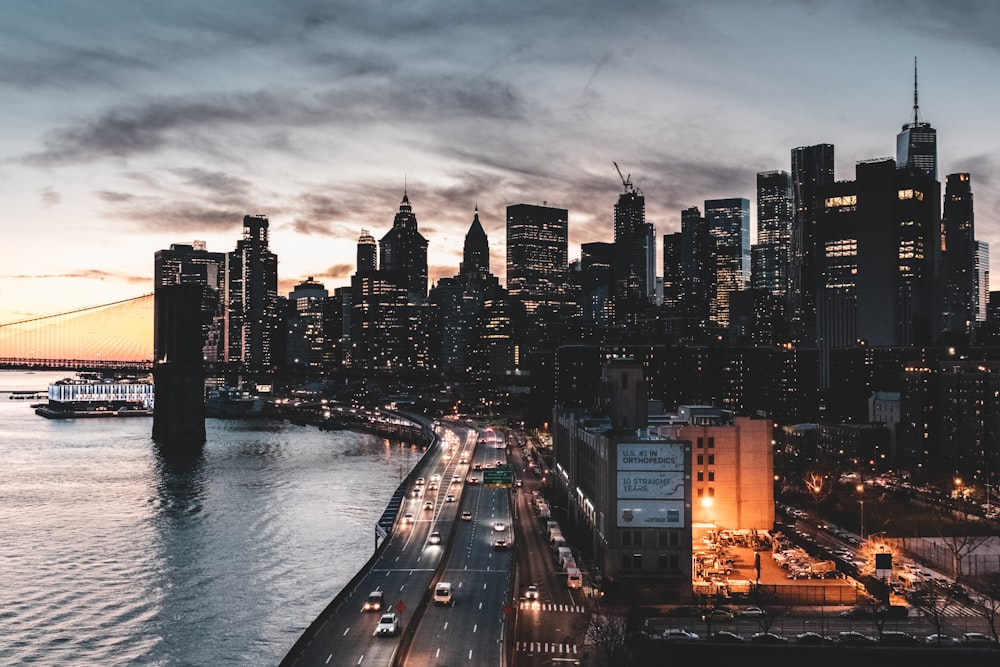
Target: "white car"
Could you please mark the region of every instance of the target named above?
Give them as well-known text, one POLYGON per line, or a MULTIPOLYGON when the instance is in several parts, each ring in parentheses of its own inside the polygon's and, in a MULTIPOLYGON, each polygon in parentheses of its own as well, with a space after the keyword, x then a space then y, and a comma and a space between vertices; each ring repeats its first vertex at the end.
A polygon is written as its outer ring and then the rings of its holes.
POLYGON ((446 495, 445 500, 447 502, 455 502, 456 498, 453 494, 450 494, 446 495))
POLYGON ((751 617, 760 617, 765 615, 764 611, 760 606, 749 605, 738 611, 738 615, 742 616, 751 617))
POLYGON ((532 584, 527 587, 524 597, 529 600, 539 600, 539 590, 537 585, 532 584))
POLYGON ((374 634, 376 636, 393 636, 397 634, 399 630, 398 619, 397 614, 390 612, 382 615, 376 627, 374 634))
POLYGON ((503 522, 495 522, 494 525, 494 530, 497 532, 502 532, 507 530, 507 525, 503 522))
POLYGON ((436 532, 431 532, 428 539, 428 543, 432 545, 436 545, 441 543, 441 536, 440 532, 434 531, 436 532))

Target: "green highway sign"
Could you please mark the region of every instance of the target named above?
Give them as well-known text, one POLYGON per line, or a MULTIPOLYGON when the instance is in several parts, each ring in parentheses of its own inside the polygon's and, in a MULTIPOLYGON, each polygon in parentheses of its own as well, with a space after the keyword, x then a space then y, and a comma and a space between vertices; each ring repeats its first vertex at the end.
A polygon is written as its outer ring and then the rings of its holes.
POLYGON ((514 480, 514 475, 513 470, 500 468, 483 469, 483 486, 490 487, 512 487, 514 480))

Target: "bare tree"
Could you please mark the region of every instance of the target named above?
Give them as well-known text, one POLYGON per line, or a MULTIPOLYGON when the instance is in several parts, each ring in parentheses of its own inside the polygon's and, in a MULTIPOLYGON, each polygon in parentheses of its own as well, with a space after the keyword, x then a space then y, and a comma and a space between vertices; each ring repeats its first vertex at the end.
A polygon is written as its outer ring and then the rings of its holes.
POLYGON ((924 586, 920 593, 911 598, 912 603, 922 610, 925 616, 934 627, 937 634, 942 634, 944 621, 949 609, 956 604, 957 600, 952 592, 935 580, 924 582, 924 586))
POLYGON ((957 581, 961 581, 963 577, 962 564, 965 558, 975 551, 981 546, 993 538, 989 535, 973 535, 966 532, 948 535, 940 534, 943 544, 948 550, 952 558, 952 576, 957 581))
POLYGON ((1000 615, 1000 573, 989 573, 969 578, 970 585, 978 592, 977 599, 979 603, 977 607, 989 625, 990 633, 994 638, 999 640, 997 622, 1000 615))
POLYGON ((604 613, 596 613, 592 615, 586 631, 586 636, 596 649, 598 664, 612 666, 632 664, 632 657, 627 645, 630 634, 630 624, 628 618, 623 615, 604 613))

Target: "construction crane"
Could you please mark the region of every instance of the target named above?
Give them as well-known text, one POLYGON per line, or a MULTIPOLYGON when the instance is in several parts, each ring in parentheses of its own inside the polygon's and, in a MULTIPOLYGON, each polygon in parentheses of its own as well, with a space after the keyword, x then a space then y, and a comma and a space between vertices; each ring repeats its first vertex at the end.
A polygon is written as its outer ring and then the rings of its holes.
MULTIPOLYGON (((624 176, 616 161, 612 161, 622 181, 625 192, 632 192, 634 187, 631 181, 631 175, 624 176)), ((637 193, 639 189, 635 189, 637 193)))

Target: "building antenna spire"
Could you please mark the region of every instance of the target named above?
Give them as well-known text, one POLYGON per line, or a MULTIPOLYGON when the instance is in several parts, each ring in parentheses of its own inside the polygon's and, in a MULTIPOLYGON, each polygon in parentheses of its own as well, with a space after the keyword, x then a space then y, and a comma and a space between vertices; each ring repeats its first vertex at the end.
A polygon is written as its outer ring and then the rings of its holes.
POLYGON ((914 95, 913 118, 913 124, 916 125, 919 121, 918 87, 917 74, 917 58, 915 55, 914 60, 914 95))

